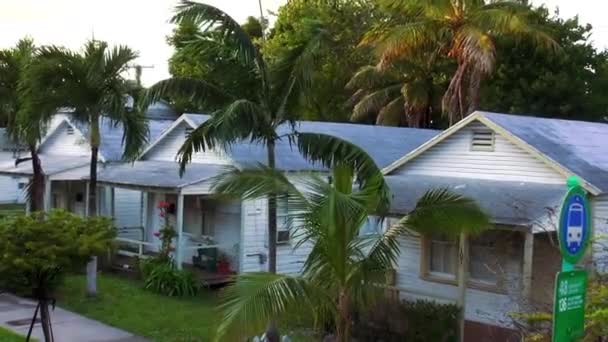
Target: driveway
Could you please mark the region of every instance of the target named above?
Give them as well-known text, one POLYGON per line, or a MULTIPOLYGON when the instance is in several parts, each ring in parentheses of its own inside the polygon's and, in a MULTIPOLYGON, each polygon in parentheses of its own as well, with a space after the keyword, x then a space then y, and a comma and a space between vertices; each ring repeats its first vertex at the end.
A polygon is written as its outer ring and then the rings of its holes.
MULTIPOLYGON (((89 319, 78 314, 57 307, 55 310, 51 311, 51 319, 55 340, 59 342, 147 342, 148 340, 119 329, 109 326, 97 321, 89 319)), ((14 296, 10 294, 0 294, 0 326, 16 332, 26 336, 36 307, 36 302, 14 296)), ((44 341, 41 327, 39 323, 36 323, 32 335, 40 341, 44 341)))

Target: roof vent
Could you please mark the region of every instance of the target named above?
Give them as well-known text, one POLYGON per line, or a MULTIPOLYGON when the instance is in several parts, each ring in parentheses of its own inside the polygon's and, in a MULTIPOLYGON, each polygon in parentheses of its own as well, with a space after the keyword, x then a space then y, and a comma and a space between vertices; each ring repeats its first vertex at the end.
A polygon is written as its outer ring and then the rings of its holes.
POLYGON ((73 135, 74 133, 74 128, 70 125, 68 125, 67 128, 67 135, 73 135))
POLYGON ((186 138, 187 138, 192 134, 193 130, 193 128, 189 127, 185 127, 184 132, 186 138))
POLYGON ((494 131, 487 129, 477 129, 473 131, 471 142, 471 151, 494 151, 494 141, 495 143, 494 131))

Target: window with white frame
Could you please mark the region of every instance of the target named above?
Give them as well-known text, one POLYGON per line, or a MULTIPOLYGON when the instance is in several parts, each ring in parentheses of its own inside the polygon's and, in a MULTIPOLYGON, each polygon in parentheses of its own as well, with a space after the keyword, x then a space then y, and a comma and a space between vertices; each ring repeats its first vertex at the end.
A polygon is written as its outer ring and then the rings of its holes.
MULTIPOLYGON (((516 277, 521 271, 521 261, 523 257, 522 235, 518 232, 503 230, 489 230, 469 239, 469 285, 479 288, 493 290, 499 290, 503 287, 506 269, 516 277)), ((455 284, 458 276, 458 239, 452 239, 442 236, 422 237, 421 276, 428 280, 455 284)))
POLYGON ((441 279, 450 280, 456 280, 457 268, 458 245, 456 240, 443 236, 436 236, 427 240, 426 247, 426 252, 427 258, 425 267, 426 275, 441 279))
POLYGON ((290 230, 289 209, 288 200, 287 196, 279 196, 277 199, 277 243, 288 243, 290 239, 290 230))

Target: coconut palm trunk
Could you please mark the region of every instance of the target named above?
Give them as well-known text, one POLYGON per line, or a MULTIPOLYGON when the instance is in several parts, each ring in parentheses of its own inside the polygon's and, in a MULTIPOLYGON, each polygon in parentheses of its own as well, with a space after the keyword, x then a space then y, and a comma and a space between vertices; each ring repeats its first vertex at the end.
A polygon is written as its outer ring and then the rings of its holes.
POLYGON ((33 212, 42 210, 44 207, 44 195, 45 181, 41 163, 37 150, 35 145, 30 145, 29 148, 31 157, 32 167, 33 172, 32 181, 30 185, 29 192, 30 211, 33 212))
MULTIPOLYGON (((89 180, 88 203, 88 216, 97 216, 97 178, 98 156, 100 142, 99 121, 99 116, 93 116, 90 122, 90 128, 91 154, 89 180)), ((91 260, 87 265, 86 269, 87 277, 87 296, 97 296, 97 256, 93 256, 91 260)))

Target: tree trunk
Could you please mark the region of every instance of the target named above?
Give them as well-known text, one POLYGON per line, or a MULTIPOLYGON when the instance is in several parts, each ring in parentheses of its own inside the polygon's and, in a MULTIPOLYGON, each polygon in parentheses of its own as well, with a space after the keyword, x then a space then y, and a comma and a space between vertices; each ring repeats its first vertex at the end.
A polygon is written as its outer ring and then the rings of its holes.
MULTIPOLYGON (((277 194, 271 194, 268 199, 268 272, 272 273, 276 273, 276 256, 277 218, 277 194)), ((275 169, 275 141, 269 141, 267 145, 268 163, 268 168, 275 169)))
POLYGON ((47 298, 40 298, 40 309, 41 325, 43 332, 44 337, 46 342, 53 342, 53 334, 51 328, 51 320, 49 310, 49 304, 47 298))
MULTIPOLYGON (((268 273, 276 273, 276 247, 277 227, 277 195, 273 193, 268 198, 268 273)), ((280 338, 280 334, 274 319, 271 319, 266 330, 265 334, 268 342, 279 342, 280 338)), ((275 169, 275 142, 270 140, 267 144, 268 168, 275 169)))
MULTIPOLYGON (((90 121, 91 127, 91 134, 90 138, 91 148, 90 173, 89 178, 88 205, 88 216, 97 216, 97 173, 98 149, 100 144, 99 119, 96 117, 90 121)), ((87 281, 87 296, 97 296, 97 256, 92 256, 91 261, 86 265, 87 281)))
POLYGON ((44 207, 44 176, 42 168, 40 159, 35 145, 30 145, 29 148, 31 156, 33 174, 32 178, 32 182, 29 189, 30 212, 41 211, 44 207))
POLYGON ((468 238, 465 233, 461 233, 459 240, 459 254, 458 277, 458 304, 461 308, 461 314, 459 318, 459 341, 463 342, 465 337, 464 334, 465 323, 466 301, 466 290, 469 276, 468 275, 469 253, 468 238))
POLYGON ((348 293, 344 290, 342 290, 339 296, 338 301, 338 319, 336 323, 336 342, 348 342, 350 339, 350 325, 351 321, 350 316, 350 302, 348 293))

